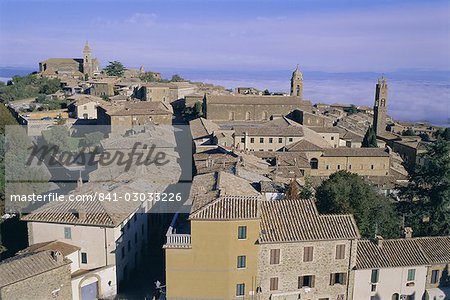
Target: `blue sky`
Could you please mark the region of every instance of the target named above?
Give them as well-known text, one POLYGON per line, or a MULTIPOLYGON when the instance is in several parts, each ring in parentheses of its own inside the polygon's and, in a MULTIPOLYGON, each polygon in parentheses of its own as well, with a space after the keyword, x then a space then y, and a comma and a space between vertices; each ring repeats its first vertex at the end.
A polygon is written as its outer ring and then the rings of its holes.
POLYGON ((99 58, 103 65, 112 60, 118 60, 130 67, 145 65, 147 69, 170 68, 216 70, 277 70, 290 69, 298 63, 305 70, 336 72, 363 71, 386 72, 405 69, 450 71, 450 2, 446 0, 380 0, 376 1, 356 0, 236 1, 232 0, 222 1, 166 1, 133 0, 123 1, 92 0, 88 1, 40 0, 31 1, 19 0, 0 0, 0 66, 36 67, 38 62, 49 57, 80 57, 85 40, 89 40, 95 56, 99 58))

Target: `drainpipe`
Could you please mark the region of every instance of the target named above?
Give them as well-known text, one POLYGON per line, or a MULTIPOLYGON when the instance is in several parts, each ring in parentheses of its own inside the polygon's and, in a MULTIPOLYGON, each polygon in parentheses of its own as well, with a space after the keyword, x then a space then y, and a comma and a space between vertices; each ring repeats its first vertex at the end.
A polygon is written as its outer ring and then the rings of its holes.
POLYGON ((104 228, 104 239, 105 255, 105 266, 109 265, 108 264, 108 258, 107 243, 107 239, 106 228, 104 228))

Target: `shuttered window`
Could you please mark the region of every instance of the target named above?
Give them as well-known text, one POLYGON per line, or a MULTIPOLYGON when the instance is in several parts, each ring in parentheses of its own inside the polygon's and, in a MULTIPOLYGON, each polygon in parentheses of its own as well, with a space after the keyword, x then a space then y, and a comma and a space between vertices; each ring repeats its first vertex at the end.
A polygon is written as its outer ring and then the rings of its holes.
POLYGON ((270 264, 279 264, 280 262, 280 249, 271 249, 270 252, 270 264))
POLYGON ((330 275, 330 285, 340 284, 344 285, 345 283, 346 285, 347 275, 346 273, 333 273, 331 274, 330 275))
POLYGON ((341 244, 343 245, 336 245, 336 257, 334 258, 339 259, 344 259, 345 257, 345 244, 341 244))
POLYGON ((273 277, 275 278, 270 278, 270 289, 271 291, 278 290, 278 277, 273 277))
POLYGON ((313 261, 313 256, 314 248, 311 246, 307 247, 304 247, 303 260, 305 262, 309 262, 313 261))

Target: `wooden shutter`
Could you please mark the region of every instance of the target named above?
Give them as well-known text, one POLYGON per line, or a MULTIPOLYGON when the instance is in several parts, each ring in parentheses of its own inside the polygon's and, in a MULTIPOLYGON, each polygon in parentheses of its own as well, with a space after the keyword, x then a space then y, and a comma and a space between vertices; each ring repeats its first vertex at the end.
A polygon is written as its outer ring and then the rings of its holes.
POLYGON ((343 273, 343 280, 342 284, 345 285, 347 282, 347 273, 343 273))
POLYGON ((331 273, 330 276, 330 285, 334 285, 334 273, 331 273))
POLYGON ((315 284, 315 275, 312 275, 311 278, 311 288, 314 288, 315 284))
POLYGON ((275 278, 270 278, 270 290, 278 290, 278 277, 273 277, 275 278))
POLYGON ((298 279, 298 287, 299 289, 303 287, 303 278, 304 280, 303 276, 299 276, 298 279))

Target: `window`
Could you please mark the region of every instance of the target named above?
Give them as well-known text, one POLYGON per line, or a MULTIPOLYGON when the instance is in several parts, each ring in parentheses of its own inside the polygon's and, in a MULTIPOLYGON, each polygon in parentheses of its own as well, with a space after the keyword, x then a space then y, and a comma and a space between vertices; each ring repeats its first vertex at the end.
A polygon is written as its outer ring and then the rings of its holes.
POLYGON ((282 143, 282 138, 278 138, 278 143, 282 143))
POLYGON ((330 275, 330 285, 340 284, 343 285, 346 283, 346 273, 333 273, 331 274, 330 275))
POLYGON ((269 143, 273 143, 273 138, 269 138, 269 143))
POLYGON ((326 170, 328 170, 329 169, 329 165, 326 165, 326 170))
POLYGON ((315 249, 311 246, 307 247, 304 247, 303 260, 305 262, 309 262, 313 261, 313 251, 315 249))
POLYGON ((245 268, 246 266, 246 256, 238 256, 237 259, 237 268, 245 268))
POLYGON ((311 169, 318 169, 318 159, 316 158, 312 158, 310 162, 311 169))
POLYGON ((245 143, 245 138, 243 138, 245 137, 241 138, 241 143, 245 143))
POLYGON ((236 296, 244 296, 245 294, 245 284, 243 283, 241 283, 236 285, 236 296))
POLYGON ((407 280, 410 281, 414 281, 415 279, 415 271, 417 270, 413 269, 409 269, 408 271, 407 280))
POLYGON ((349 170, 351 170, 351 165, 349 165, 349 170))
POLYGON ((288 138, 289 143, 290 142, 293 142, 293 138, 289 137, 291 138, 288 138))
POLYGON ((270 264, 279 264, 280 262, 280 249, 271 249, 270 252, 270 264))
POLYGON ((373 170, 374 169, 374 165, 371 165, 371 169, 373 170))
POLYGON ((438 283, 439 277, 439 270, 432 270, 431 279, 431 284, 435 284, 438 283))
POLYGON ((254 138, 250 138, 250 143, 254 143, 254 138))
POLYGON ((87 264, 87 253, 83 252, 81 252, 81 263, 86 264, 87 264))
POLYGON ((398 293, 394 293, 396 294, 393 294, 391 299, 394 300, 399 300, 400 298, 399 294, 398 293))
POLYGON ((338 259, 344 259, 345 257, 345 244, 341 244, 343 245, 336 245, 336 254, 335 258, 338 259))
POLYGON ((375 292, 377 288, 377 285, 375 284, 371 284, 371 292, 375 292))
POLYGON ((337 165, 337 169, 340 170, 340 165, 337 165))
POLYGON ((239 226, 238 229, 238 239, 246 239, 247 237, 247 226, 239 226))
POLYGON ((331 140, 334 140, 334 136, 331 136, 331 140))
POLYGON ((378 283, 379 279, 379 271, 378 269, 374 269, 373 271, 372 269, 371 276, 371 283, 378 283))
POLYGON ((64 238, 67 239, 71 239, 71 228, 69 227, 64 227, 64 238))
POLYGON ((260 143, 264 143, 264 138, 260 138, 260 143))
POLYGON ((307 275, 305 276, 299 276, 298 279, 298 288, 307 287, 313 288, 315 283, 315 276, 313 275, 307 275))
POLYGON ((251 118, 250 112, 246 112, 246 120, 250 120, 251 118))
POLYGON ((274 278, 270 278, 270 289, 271 291, 276 290, 278 290, 278 277, 272 277, 274 278))
POLYGON ((268 118, 268 113, 267 112, 263 112, 262 116, 263 120, 267 120, 268 118))

